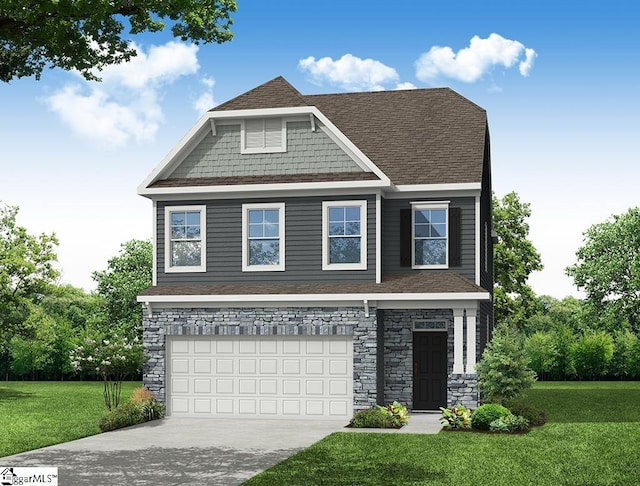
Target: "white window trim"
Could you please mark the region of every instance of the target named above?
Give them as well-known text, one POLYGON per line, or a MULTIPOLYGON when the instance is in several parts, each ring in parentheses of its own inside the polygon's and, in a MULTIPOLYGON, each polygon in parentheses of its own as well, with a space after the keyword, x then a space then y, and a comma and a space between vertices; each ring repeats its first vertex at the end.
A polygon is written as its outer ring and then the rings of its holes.
POLYGON ((367 270, 367 200, 351 200, 349 201, 323 201, 322 208, 322 270, 367 270), (359 207, 361 212, 361 246, 360 263, 341 263, 329 264, 329 227, 328 223, 329 209, 333 207, 359 207))
MULTIPOLYGON (((266 147, 250 148, 246 148, 245 127, 246 124, 244 118, 241 122, 241 140, 240 153, 243 154, 277 153, 287 152, 287 144, 286 121, 284 118, 281 118, 282 125, 281 140, 281 145, 277 147, 266 147)), ((264 124, 265 117, 261 118, 264 124)))
POLYGON ((206 272, 206 209, 206 205, 187 205, 183 206, 168 206, 164 207, 165 215, 164 233, 165 250, 164 273, 171 273, 200 272, 206 272), (201 251, 201 264, 198 266, 171 266, 171 213, 182 211, 200 211, 200 229, 201 251))
POLYGON ((285 271, 285 203, 265 203, 263 204, 258 203, 254 204, 242 204, 242 272, 261 271, 285 271), (279 209, 279 248, 280 252, 279 259, 279 264, 275 265, 249 265, 249 246, 248 231, 248 212, 253 209, 279 209))
POLYGON ((449 201, 439 201, 437 202, 411 202, 412 211, 411 212, 411 245, 412 267, 414 269, 448 269, 449 267, 449 201), (446 232, 445 239, 446 243, 445 248, 446 249, 445 264, 427 265, 417 265, 415 262, 415 211, 425 209, 444 209, 445 211, 446 232))

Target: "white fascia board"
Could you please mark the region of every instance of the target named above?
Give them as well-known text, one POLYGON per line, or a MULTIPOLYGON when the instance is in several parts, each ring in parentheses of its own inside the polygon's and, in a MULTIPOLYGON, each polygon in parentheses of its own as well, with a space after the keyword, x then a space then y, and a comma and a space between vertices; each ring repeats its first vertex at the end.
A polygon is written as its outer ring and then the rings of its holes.
POLYGON ((138 296, 136 301, 151 304, 182 304, 187 303, 200 304, 245 303, 249 302, 258 304, 275 303, 283 303, 287 305, 299 302, 310 303, 330 303, 334 306, 346 302, 361 303, 365 301, 380 303, 384 301, 401 302, 421 301, 426 302, 438 301, 443 302, 461 302, 490 300, 490 294, 486 292, 465 292, 463 293, 372 293, 350 294, 264 294, 204 295, 138 296))
POLYGON ((168 187, 150 188, 139 188, 139 194, 150 197, 157 196, 163 196, 178 195, 186 198, 190 195, 194 195, 210 197, 236 195, 240 193, 250 195, 255 193, 262 194, 266 192, 270 193, 280 191, 284 193, 295 191, 302 191, 306 192, 316 190, 352 189, 370 189, 386 188, 390 186, 387 182, 379 180, 362 180, 356 181, 311 182, 293 183, 255 184, 209 186, 168 187))
POLYGON ((210 118, 206 113, 198 121, 180 141, 170 151, 148 176, 138 187, 138 195, 145 195, 149 185, 156 181, 162 175, 173 165, 183 160, 197 144, 201 142, 204 138, 211 130, 210 118))
POLYGON ((460 197, 471 196, 475 197, 481 194, 481 183, 450 183, 448 184, 427 184, 405 185, 394 185, 390 191, 385 196, 386 199, 404 199, 412 197, 451 197, 456 196, 460 197))

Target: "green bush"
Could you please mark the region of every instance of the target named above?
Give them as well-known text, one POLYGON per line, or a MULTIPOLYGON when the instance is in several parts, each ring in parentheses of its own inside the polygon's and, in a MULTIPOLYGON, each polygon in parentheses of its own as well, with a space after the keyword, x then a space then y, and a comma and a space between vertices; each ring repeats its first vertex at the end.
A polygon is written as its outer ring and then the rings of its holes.
POLYGON ((375 408, 362 410, 356 413, 349 423, 350 426, 354 428, 393 428, 394 426, 392 416, 383 408, 377 407, 375 408))
POLYGON ((441 417, 440 422, 443 427, 451 429, 467 429, 471 428, 471 410, 461 404, 458 404, 450 408, 446 408, 440 407, 442 416, 441 417))
POLYGON ((493 432, 504 432, 508 433, 517 432, 527 432, 530 428, 529 422, 526 418, 517 415, 509 414, 495 420, 490 423, 489 430, 493 432))
POLYGON ((572 355, 574 366, 579 378, 586 378, 593 379, 606 373, 609 364, 613 357, 614 346, 612 336, 603 331, 586 330, 572 349, 572 355))
POLYGON ((525 403, 519 402, 511 405, 509 409, 513 415, 523 416, 532 426, 537 426, 542 425, 546 423, 546 415, 544 411, 537 407, 533 405, 525 403))
POLYGON ((471 425, 473 429, 486 430, 490 430, 490 424, 494 421, 498 419, 511 414, 511 412, 504 406, 497 404, 484 404, 477 408, 473 413, 471 417, 471 425))
POLYGON ((409 417, 408 408, 396 401, 395 401, 389 405, 385 407, 378 405, 377 408, 384 410, 390 417, 392 422, 395 427, 401 427, 407 424, 409 417))
POLYGON ((514 325, 507 323, 503 323, 495 328, 492 339, 483 352, 482 360, 478 363, 476 368, 478 375, 478 385, 486 400, 492 403, 503 403, 518 396, 535 382, 535 374, 528 366, 528 359, 521 344, 518 332, 514 325))
POLYGON ((163 404, 153 399, 140 402, 128 401, 106 413, 99 421, 99 428, 104 432, 139 424, 164 417, 165 409, 163 404))

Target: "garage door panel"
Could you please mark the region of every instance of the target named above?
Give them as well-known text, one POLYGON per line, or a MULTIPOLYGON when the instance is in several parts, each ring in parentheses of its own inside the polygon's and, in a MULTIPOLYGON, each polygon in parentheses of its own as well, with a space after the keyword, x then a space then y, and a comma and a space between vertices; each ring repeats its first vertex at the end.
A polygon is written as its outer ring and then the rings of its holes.
POLYGON ((168 401, 170 414, 187 416, 300 417, 315 417, 350 418, 352 411, 353 385, 352 338, 345 336, 283 336, 273 337, 251 336, 192 336, 192 337, 168 337, 168 401))

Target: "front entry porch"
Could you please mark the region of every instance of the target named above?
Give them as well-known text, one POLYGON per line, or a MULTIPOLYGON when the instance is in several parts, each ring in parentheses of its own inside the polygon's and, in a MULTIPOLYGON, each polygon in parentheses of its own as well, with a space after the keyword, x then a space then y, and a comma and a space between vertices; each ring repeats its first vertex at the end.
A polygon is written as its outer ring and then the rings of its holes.
POLYGON ((487 340, 488 326, 481 328, 477 324, 478 308, 475 302, 460 307, 432 309, 379 309, 378 324, 383 326, 383 332, 379 334, 384 356, 383 372, 379 376, 379 403, 385 403, 397 400, 406 404, 412 410, 434 410, 459 403, 476 409, 479 399, 475 367, 481 353, 479 344, 483 345, 487 340))

